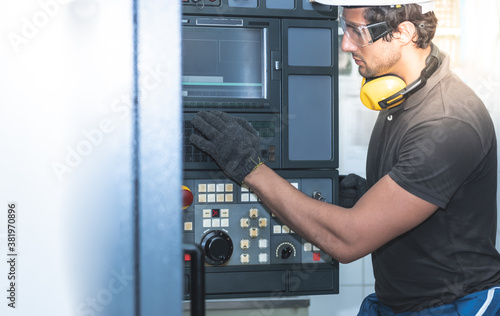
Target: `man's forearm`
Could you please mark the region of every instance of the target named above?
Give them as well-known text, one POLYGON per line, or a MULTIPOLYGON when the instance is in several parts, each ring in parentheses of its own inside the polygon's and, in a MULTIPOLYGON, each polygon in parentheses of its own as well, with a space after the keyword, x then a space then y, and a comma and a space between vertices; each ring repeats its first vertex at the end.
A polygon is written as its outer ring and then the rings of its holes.
POLYGON ((350 261, 344 252, 349 251, 349 242, 343 229, 348 229, 347 221, 349 217, 348 210, 337 206, 315 200, 307 196, 298 190, 268 167, 264 165, 259 167, 245 178, 244 181, 273 213, 284 223, 304 238, 322 249, 333 257, 340 261, 350 261))
POLYGON ((244 179, 247 184, 271 210, 278 218, 308 241, 314 244, 341 262, 349 262, 365 256, 401 234, 406 232, 420 224, 437 210, 437 206, 414 195, 405 190, 387 175, 370 188, 352 208, 348 209, 315 200, 302 193, 266 166, 262 165, 244 179))

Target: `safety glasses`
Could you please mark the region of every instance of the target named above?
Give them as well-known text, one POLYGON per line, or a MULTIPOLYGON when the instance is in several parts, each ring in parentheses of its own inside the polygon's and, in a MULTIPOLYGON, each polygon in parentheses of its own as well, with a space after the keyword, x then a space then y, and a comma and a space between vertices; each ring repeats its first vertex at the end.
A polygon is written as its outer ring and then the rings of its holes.
POLYGON ((391 32, 391 30, 385 21, 368 25, 359 24, 348 20, 347 21, 341 13, 340 18, 341 26, 344 32, 352 43, 359 47, 364 47, 373 43, 391 32))

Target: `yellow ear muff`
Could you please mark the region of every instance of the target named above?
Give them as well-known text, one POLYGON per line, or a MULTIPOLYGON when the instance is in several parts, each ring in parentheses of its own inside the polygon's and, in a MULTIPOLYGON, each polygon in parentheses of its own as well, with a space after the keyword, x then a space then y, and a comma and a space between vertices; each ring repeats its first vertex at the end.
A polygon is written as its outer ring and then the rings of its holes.
MULTIPOLYGON (((369 109, 379 111, 385 109, 378 103, 400 91, 406 87, 404 80, 397 76, 393 75, 386 75, 368 80, 365 78, 363 78, 360 94, 360 98, 363 104, 369 109)), ((400 104, 405 100, 402 98, 398 101, 386 108, 390 108, 396 106, 400 104)))

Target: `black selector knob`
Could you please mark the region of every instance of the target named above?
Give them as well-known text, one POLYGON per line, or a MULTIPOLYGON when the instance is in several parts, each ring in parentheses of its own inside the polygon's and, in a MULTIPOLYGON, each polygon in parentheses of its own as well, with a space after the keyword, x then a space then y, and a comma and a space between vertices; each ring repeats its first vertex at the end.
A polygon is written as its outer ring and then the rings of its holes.
POLYGON ((233 250, 233 244, 231 239, 228 234, 223 231, 217 230, 208 232, 202 239, 201 244, 206 256, 205 260, 208 264, 215 265, 221 265, 227 262, 231 257, 233 250))
POLYGON ((275 252, 275 255, 278 260, 287 260, 291 258, 292 257, 296 257, 296 249, 292 243, 285 241, 278 245, 275 252))
POLYGON ((281 258, 284 259, 288 259, 293 252, 293 249, 289 246, 284 247, 281 251, 281 258))

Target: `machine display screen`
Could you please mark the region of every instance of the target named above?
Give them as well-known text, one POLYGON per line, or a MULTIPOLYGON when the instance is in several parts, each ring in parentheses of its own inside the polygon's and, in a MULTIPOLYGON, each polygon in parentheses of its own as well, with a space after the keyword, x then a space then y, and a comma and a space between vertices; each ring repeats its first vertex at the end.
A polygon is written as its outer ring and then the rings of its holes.
POLYGON ((182 45, 183 59, 182 68, 183 72, 182 83, 183 97, 205 98, 260 99, 266 99, 266 57, 265 28, 215 27, 188 26, 183 28, 182 45))

